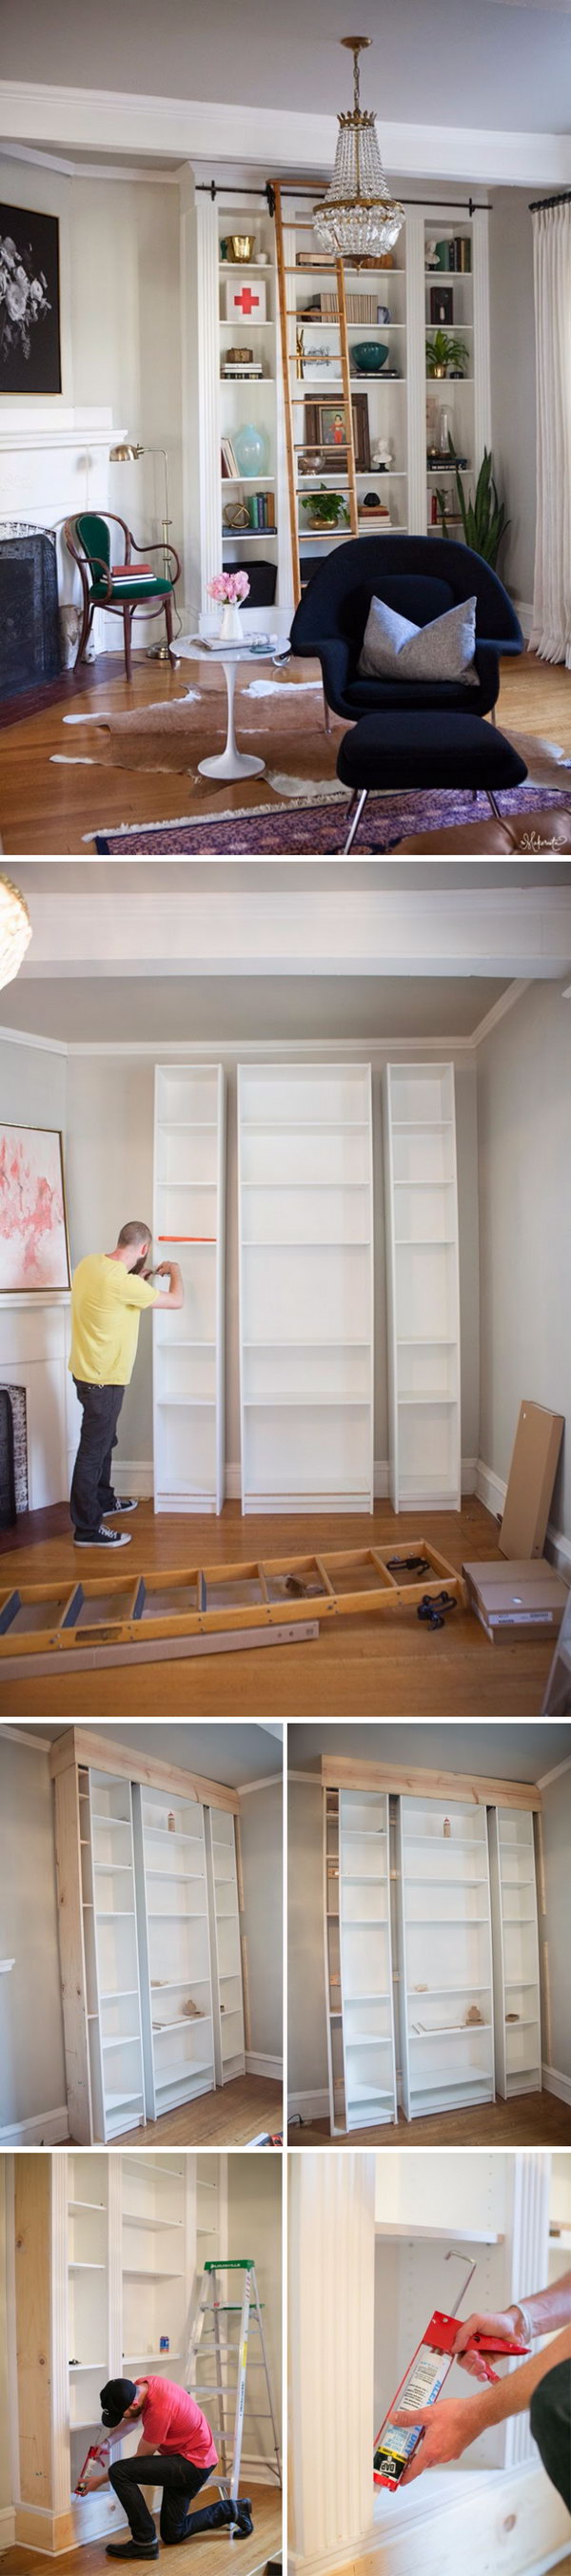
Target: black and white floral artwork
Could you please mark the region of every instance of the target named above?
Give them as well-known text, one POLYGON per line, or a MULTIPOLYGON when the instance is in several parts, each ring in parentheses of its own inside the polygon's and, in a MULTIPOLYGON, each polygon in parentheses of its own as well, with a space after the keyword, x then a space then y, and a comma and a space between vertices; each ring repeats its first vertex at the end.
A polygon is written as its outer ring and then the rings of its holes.
POLYGON ((52 395, 61 393, 59 285, 59 226, 57 217, 0 203, 0 394, 52 395))

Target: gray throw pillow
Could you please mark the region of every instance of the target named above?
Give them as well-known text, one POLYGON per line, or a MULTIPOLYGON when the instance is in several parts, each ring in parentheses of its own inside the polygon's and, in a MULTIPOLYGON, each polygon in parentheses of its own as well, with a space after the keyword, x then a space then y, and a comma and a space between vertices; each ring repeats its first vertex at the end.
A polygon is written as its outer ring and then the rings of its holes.
POLYGON ((478 685, 478 676, 474 667, 476 596, 462 602, 424 627, 418 627, 374 595, 370 605, 358 667, 359 674, 388 680, 460 682, 468 686, 478 685))

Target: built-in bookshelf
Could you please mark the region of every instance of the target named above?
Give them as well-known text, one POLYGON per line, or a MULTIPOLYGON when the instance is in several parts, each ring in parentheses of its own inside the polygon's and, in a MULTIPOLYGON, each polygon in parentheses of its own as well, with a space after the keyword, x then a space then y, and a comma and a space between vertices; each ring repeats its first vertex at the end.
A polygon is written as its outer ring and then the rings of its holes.
POLYGON ((183 1277, 184 1303, 181 1309, 159 1312, 153 1318, 154 1444, 155 1511, 220 1512, 224 1497, 224 1225, 225 1203, 225 1092, 223 1068, 217 1064, 167 1065, 155 1068, 155 1118, 154 1259, 178 1261, 183 1277))
POLYGON ((214 2087, 213 2003, 203 1804, 135 1784, 133 1789, 139 1938, 141 1965, 146 2112, 151 2120, 214 2087))
POLYGON ((397 1805, 397 1882, 399 1906, 399 1978, 402 2099, 407 2119, 494 2099, 494 2031, 490 1886, 486 1809, 466 1801, 404 1796, 397 1805))
POLYGON ((528 2091, 541 2091, 541 2023, 537 1895, 533 1813, 492 1806, 489 1813, 490 1857, 494 1942, 494 1973, 497 2089, 504 2099, 528 2091))
POLYGON ((92 1768, 78 1771, 83 1934, 93 2133, 107 2144, 118 2134, 142 2124, 145 2114, 131 1785, 128 1781, 92 1768))
POLYGON ((393 2122, 397 2117, 389 1858, 389 1801, 385 1793, 327 1790, 324 1803, 324 1863, 326 1975, 331 2126, 334 2133, 393 2122))
POLYGON ((388 1064, 385 1075, 385 1198, 387 1269, 389 1374, 389 1458, 391 1499, 394 1508, 460 1508, 461 1487, 459 1254, 454 1071, 452 1064, 388 1064))
POLYGON ((425 282, 427 351, 439 330, 448 342, 460 343, 461 363, 441 378, 426 370, 427 479, 427 530, 442 535, 442 514, 437 504, 437 492, 444 495, 446 528, 451 538, 462 541, 463 527, 458 505, 455 468, 449 452, 449 438, 460 461, 461 484, 467 494, 473 482, 475 451, 473 224, 462 215, 461 222, 425 220, 425 282))
POLYGON ((214 2049, 216 2082, 220 2086, 245 2072, 245 2051, 239 1896, 235 1820, 232 1813, 213 1808, 206 1810, 206 1842, 211 1919, 213 1982, 214 2049))
POLYGON ((301 1064, 238 1067, 239 1161, 239 1253, 242 1499, 244 1511, 373 1510, 373 1251, 371 1073, 369 1065, 301 1064))

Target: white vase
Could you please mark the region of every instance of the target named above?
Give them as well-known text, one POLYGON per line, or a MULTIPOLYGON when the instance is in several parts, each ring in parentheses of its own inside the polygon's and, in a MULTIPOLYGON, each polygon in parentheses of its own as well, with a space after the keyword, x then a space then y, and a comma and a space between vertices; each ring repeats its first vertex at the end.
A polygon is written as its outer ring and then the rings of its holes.
POLYGON ((238 602, 226 602, 223 609, 220 633, 220 640, 226 642, 239 642, 242 638, 242 628, 240 610, 238 602))

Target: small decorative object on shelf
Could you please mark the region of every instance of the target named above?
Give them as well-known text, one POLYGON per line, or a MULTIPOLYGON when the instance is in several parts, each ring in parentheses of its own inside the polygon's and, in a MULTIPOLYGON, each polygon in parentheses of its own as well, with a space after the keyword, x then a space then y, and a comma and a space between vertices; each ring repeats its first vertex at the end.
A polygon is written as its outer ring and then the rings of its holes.
POLYGON ((249 593, 250 585, 248 575, 242 571, 223 572, 213 577, 208 584, 208 595, 216 602, 221 604, 223 611, 220 630, 220 640, 231 642, 240 642, 242 635, 240 606, 246 599, 249 593))
POLYGON ((246 423, 234 432, 232 443, 240 473, 248 479, 266 471, 269 453, 269 443, 267 434, 252 423, 246 423))
POLYGON ((374 341, 368 341, 355 344, 352 350, 352 358, 358 373, 368 375, 377 375, 382 371, 389 356, 389 349, 388 344, 374 341))

